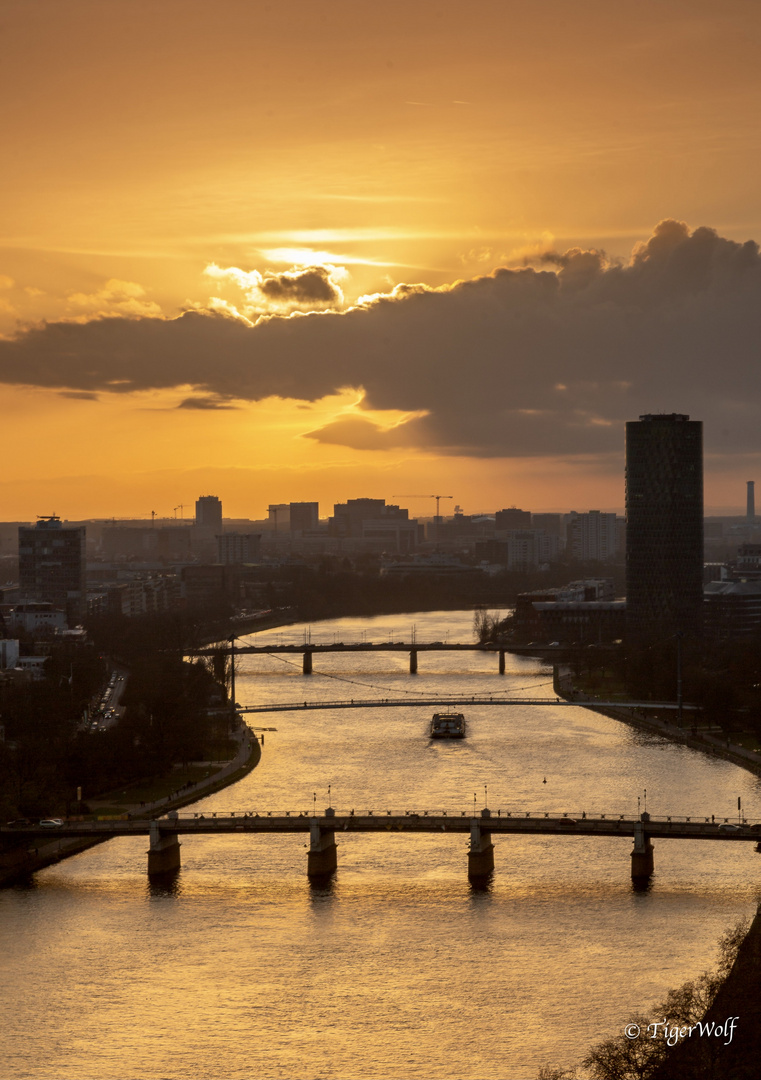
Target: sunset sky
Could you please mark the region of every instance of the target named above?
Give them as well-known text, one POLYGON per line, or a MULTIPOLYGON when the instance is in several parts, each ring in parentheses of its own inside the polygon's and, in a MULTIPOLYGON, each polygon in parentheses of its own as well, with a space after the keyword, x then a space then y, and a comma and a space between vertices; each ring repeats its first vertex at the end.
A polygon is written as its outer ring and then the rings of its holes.
POLYGON ((185 514, 199 494, 219 494, 227 516, 262 517, 271 501, 320 500, 323 515, 345 498, 447 492, 467 513, 514 504, 534 509, 615 509, 623 506, 623 423, 644 412, 679 411, 705 421, 707 507, 742 506, 745 479, 761 479, 761 201, 760 7, 757 0, 657 0, 624 5, 589 0, 345 3, 155 0, 2 0, 2 132, 0 286, 0 371, 4 438, 0 520, 25 520, 54 511, 67 518, 185 514))

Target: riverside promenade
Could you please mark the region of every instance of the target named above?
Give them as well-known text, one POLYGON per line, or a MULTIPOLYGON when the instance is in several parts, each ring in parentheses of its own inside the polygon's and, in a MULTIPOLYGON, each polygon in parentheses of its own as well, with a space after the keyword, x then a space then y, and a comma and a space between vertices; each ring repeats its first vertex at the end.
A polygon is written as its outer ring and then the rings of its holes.
MULTIPOLYGON (((233 784, 255 768, 261 758, 261 748, 258 738, 246 724, 241 722, 232 736, 238 745, 234 757, 207 776, 164 797, 148 803, 124 803, 123 814, 100 817, 100 821, 119 820, 145 821, 196 802, 233 784)), ((0 854, 0 888, 25 879, 42 869, 104 842, 110 837, 60 838, 46 835, 43 843, 36 840, 21 851, 17 848, 0 854)), ((92 816, 98 821, 96 800, 96 813, 92 816)))

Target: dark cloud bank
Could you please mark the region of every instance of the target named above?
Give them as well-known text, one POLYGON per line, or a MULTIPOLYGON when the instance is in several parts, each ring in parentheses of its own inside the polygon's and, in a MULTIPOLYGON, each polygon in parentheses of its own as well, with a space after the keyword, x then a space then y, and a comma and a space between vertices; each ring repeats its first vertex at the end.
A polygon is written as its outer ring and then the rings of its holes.
POLYGON ((314 439, 369 449, 416 445, 451 453, 487 456, 601 454, 621 450, 623 421, 646 411, 681 411, 706 421, 707 446, 718 453, 755 453, 761 450, 761 261, 756 243, 737 244, 704 227, 691 232, 681 223, 665 220, 625 265, 610 265, 602 252, 575 250, 543 256, 544 268, 500 269, 491 275, 437 290, 401 285, 392 294, 351 310, 266 319, 253 327, 224 316, 192 311, 175 320, 110 318, 84 324, 57 323, 29 329, 13 340, 0 342, 0 380, 87 393, 193 385, 198 391, 195 408, 215 408, 231 398, 258 399, 273 395, 311 401, 342 387, 365 387, 369 408, 429 411, 428 415, 385 433, 363 419, 339 422, 311 434, 314 439))

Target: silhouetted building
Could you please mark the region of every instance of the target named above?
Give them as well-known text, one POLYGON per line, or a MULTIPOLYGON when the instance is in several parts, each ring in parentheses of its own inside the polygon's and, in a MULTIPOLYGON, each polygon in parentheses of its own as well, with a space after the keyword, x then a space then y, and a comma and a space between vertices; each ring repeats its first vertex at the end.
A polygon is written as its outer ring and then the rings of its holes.
POLYGON ((570 583, 565 586, 518 594, 513 621, 516 642, 533 640, 564 645, 608 642, 622 638, 625 622, 625 601, 614 600, 613 583, 611 579, 589 579, 570 583))
POLYGON ((532 517, 531 512, 513 507, 497 511, 495 515, 495 528, 497 531, 518 530, 523 530, 530 529, 532 525, 532 517))
POLYGON ((562 546, 564 546, 566 541, 566 531, 564 525, 563 516, 559 513, 532 513, 531 518, 531 522, 532 528, 542 530, 549 534, 554 535, 558 537, 562 546))
POLYGON ((418 525, 416 520, 410 520, 408 510, 395 505, 386 505, 385 500, 361 498, 334 505, 334 515, 330 518, 328 527, 330 535, 352 542, 349 546, 352 550, 401 553, 414 551, 418 537, 418 525))
POLYGON ((615 513, 606 513, 594 510, 580 514, 572 511, 567 527, 567 553, 572 559, 580 561, 599 561, 604 562, 613 560, 618 552, 618 529, 615 513))
POLYGON ((316 502, 291 502, 288 507, 289 511, 289 527, 291 532, 301 532, 312 531, 318 528, 319 522, 319 504, 316 502))
POLYGON ((268 507, 268 520, 272 523, 274 531, 288 531, 290 528, 290 504, 282 503, 280 504, 270 504, 268 507))
POLYGON ((103 529, 101 547, 106 560, 165 561, 191 561, 191 540, 192 526, 179 525, 162 528, 156 528, 152 526, 135 527, 110 525, 103 529))
POLYGON ((85 556, 86 530, 84 526, 64 527, 57 516, 40 517, 35 527, 19 527, 19 581, 21 594, 24 599, 48 602, 66 610, 70 623, 78 622, 84 613, 85 591, 85 556))
POLYGON ((502 533, 502 537, 476 542, 475 553, 477 559, 504 566, 509 570, 530 570, 557 560, 561 548, 558 536, 537 529, 509 530, 502 533))
POLYGON ((626 568, 627 584, 627 636, 632 642, 665 641, 679 634, 698 636, 702 631, 703 516, 702 423, 681 414, 644 415, 626 425, 626 497, 627 519, 626 568))
POLYGON ((755 482, 751 480, 747 482, 747 497, 746 516, 749 521, 755 521, 755 482))
POLYGON ((761 631, 761 580, 735 580, 733 581, 713 581, 706 585, 704 590, 705 628, 708 636, 715 639, 725 639, 756 635, 761 631))
POLYGON ((197 527, 207 528, 215 534, 222 531, 222 505, 221 501, 217 496, 200 496, 196 502, 196 510, 195 523, 197 527))
POLYGON ((228 533, 217 536, 218 562, 222 564, 243 564, 257 561, 260 554, 261 534, 228 533))

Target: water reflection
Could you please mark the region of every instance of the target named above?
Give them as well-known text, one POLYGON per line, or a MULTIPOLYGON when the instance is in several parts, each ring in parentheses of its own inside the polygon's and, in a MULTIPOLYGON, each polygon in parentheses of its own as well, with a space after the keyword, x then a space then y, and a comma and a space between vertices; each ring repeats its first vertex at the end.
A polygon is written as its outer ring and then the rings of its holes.
POLYGON ((491 871, 489 874, 469 877, 469 884, 471 899, 475 904, 483 905, 491 896, 494 883, 494 871, 491 871))
MULTIPOLYGON (((754 906, 761 862, 738 844, 656 841, 657 875, 643 892, 630 882, 631 839, 500 835, 495 845, 496 872, 468 884, 467 833, 429 835, 341 833, 337 873, 308 881, 304 836, 197 836, 187 839, 181 872, 145 883, 145 839, 114 840, 46 871, 23 886, 0 895, 0 932, 4 980, 16 990, 1 1033, 15 1055, 4 1072, 34 1080, 125 1079, 164 1080, 322 1076, 340 1080, 404 1076, 406 1080, 526 1080, 546 1061, 571 1066, 593 1042, 613 1034, 636 1012, 713 964, 717 938, 754 906), (84 1000, 98 1002, 97 1012, 83 1013, 84 1000), (172 1048, 157 1061, 157 1046, 172 1048)), ((200 815, 252 807, 310 810, 335 804, 380 812, 444 808, 457 817, 480 805, 485 784, 490 805, 514 813, 634 813, 643 787, 659 813, 731 815, 739 794, 754 820, 761 820, 760 782, 730 765, 654 739, 584 709, 470 707, 466 740, 433 747, 427 736, 431 713, 411 696, 409 707, 280 715, 267 729, 261 763, 241 782, 191 808, 200 815)), ((535 661, 513 658, 503 679, 494 657, 426 653, 418 675, 411 680, 406 656, 325 654, 311 677, 268 657, 241 657, 237 700, 253 703, 337 697, 334 675, 403 693, 446 696, 504 690, 525 693, 551 675, 535 661)), ((330 640, 400 640, 392 618, 330 621, 312 629, 330 640)), ((395 619, 416 622, 419 640, 469 640, 472 613, 438 612, 395 619)), ((298 642, 303 627, 272 632, 298 642)))
POLYGON ((182 892, 181 867, 173 870, 149 875, 147 879, 147 891, 150 899, 158 899, 177 898, 181 896, 182 892))
POLYGON ((317 909, 336 898, 338 893, 337 872, 324 875, 313 875, 308 878, 309 896, 312 905, 317 909))

